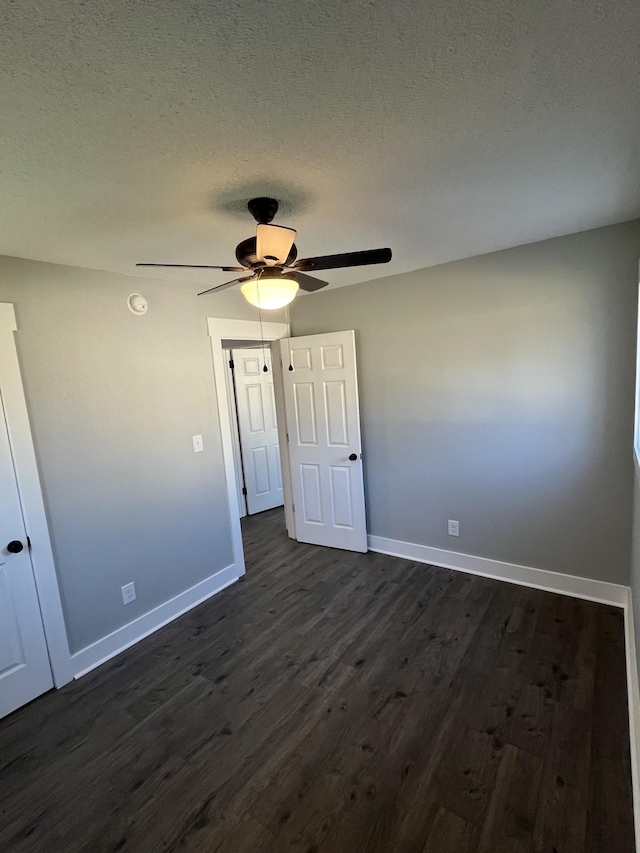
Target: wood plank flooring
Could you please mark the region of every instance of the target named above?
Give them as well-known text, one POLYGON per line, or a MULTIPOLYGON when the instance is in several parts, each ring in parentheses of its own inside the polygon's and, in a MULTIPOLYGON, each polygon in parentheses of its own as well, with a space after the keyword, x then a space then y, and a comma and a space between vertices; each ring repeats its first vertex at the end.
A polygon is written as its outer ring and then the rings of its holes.
POLYGON ((631 853, 634 849, 622 611, 608 607, 371 553, 364 555, 302 545, 286 539, 281 509, 244 520, 247 577, 76 683, 44 696, 0 722, 0 849, 14 852, 41 851, 66 853, 187 851, 226 852, 374 853, 631 853))

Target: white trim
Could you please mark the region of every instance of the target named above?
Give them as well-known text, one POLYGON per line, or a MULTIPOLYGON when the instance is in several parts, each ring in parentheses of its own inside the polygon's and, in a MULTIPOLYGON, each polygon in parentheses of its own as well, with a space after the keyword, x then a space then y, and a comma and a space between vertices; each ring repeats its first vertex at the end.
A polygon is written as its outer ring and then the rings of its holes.
MULTIPOLYGON (((228 401, 224 351, 222 341, 227 340, 257 340, 274 341, 288 336, 289 330, 288 323, 262 323, 255 321, 207 318, 208 330, 210 336, 221 439, 229 508, 234 562, 240 575, 245 573, 245 568, 235 468, 233 454, 233 443, 228 401)), ((285 495, 285 511, 286 513, 287 491, 283 488, 285 495)), ((276 416, 280 421, 280 413, 276 412, 276 416)))
POLYGON ((634 457, 636 464, 636 468, 640 463, 640 285, 638 291, 638 307, 636 329, 636 365, 635 388, 634 432, 634 457))
POLYGON ((278 340, 289 335, 289 327, 287 323, 262 322, 263 335, 260 331, 260 322, 251 320, 238 320, 215 318, 207 318, 209 336, 214 339, 227 340, 252 340, 259 341, 263 339, 267 341, 278 340))
POLYGON ((638 674, 636 641, 634 627, 633 601, 630 588, 628 589, 627 600, 625 607, 625 643, 629 720, 630 750, 636 849, 640 851, 640 705, 640 691, 638 674))
POLYGON ((293 500, 290 461, 284 387, 284 370, 288 368, 288 364, 284 367, 284 361, 281 355, 282 341, 271 343, 271 350, 273 370, 273 380, 275 408, 280 451, 280 457, 283 491, 284 514, 287 533, 290 538, 296 539, 295 518, 293 507, 293 500))
POLYGON ((9 436, 26 531, 32 543, 31 558, 54 682, 59 687, 71 680, 73 675, 66 629, 36 460, 14 334, 17 329, 14 307, 11 303, 0 303, 0 380, 9 436))
MULTIPOLYGON (((632 590, 629 589, 625 611, 625 645, 629 717, 630 749, 635 827, 636 850, 640 851, 640 692, 638 668, 638 658, 634 623, 633 598, 632 590)), ((636 489, 640 484, 640 467, 637 451, 634 445, 634 472, 636 480, 636 489)), ((636 397, 636 430, 638 418, 638 397, 636 397)), ((634 505, 634 524, 636 507, 634 505)), ((640 535, 638 531, 634 530, 634 534, 640 535)))
MULTIPOLYGON (((640 851, 640 692, 638 670, 638 658, 634 625, 633 596, 629 588, 625 610, 625 643, 629 716, 630 747, 636 850, 640 851)), ((640 286, 638 296, 638 315, 636 335, 636 366, 635 389, 634 431, 634 444, 633 455, 636 486, 640 483, 640 286)), ((635 535, 640 535, 640 531, 634 531, 635 535)))
POLYGON ((237 403, 234 388, 233 372, 229 364, 232 358, 233 350, 224 348, 223 352, 225 363, 225 375, 229 418, 231 431, 237 497, 239 508, 239 516, 243 519, 247 514, 247 502, 242 490, 246 486, 243 473, 237 410, 237 403))
POLYGON ((17 328, 14 305, 11 303, 0 303, 0 331, 5 332, 15 332, 17 328))
POLYGON ((524 566, 466 554, 370 535, 368 541, 370 550, 436 566, 465 572, 534 588, 620 607, 625 607, 629 587, 621 585, 524 566))
POLYGON ((231 565, 184 591, 139 617, 73 654, 71 659, 75 678, 79 678, 117 655, 211 597, 238 580, 237 566, 231 565))

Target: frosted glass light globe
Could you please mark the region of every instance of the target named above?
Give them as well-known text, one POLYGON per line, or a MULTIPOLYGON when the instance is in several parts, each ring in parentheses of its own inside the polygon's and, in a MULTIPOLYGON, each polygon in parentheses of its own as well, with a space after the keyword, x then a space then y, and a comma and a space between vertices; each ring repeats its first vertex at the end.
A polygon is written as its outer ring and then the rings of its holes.
POLYGON ((246 300, 251 304, 263 310, 274 310, 284 307, 293 301, 299 288, 298 284, 295 280, 278 275, 279 276, 264 277, 247 282, 241 285, 241 291, 246 300))

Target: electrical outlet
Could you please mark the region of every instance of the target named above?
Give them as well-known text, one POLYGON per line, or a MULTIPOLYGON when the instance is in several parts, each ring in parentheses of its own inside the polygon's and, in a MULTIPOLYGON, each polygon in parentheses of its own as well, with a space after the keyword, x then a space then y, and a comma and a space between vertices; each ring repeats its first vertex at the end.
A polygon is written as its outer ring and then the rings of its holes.
POLYGON ((203 440, 202 435, 193 436, 193 446, 194 452, 203 452, 203 440))
POLYGON ((459 536, 459 521, 455 520, 448 520, 448 534, 451 536, 459 536))
POLYGON ((131 582, 121 587, 122 598, 125 605, 130 603, 136 600, 136 595, 135 586, 133 582, 131 582))

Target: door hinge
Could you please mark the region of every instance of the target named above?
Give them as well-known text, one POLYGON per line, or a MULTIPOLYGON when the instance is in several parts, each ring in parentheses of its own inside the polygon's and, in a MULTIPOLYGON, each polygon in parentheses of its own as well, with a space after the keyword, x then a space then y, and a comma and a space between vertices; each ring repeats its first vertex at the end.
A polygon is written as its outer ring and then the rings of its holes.
POLYGON ((248 488, 244 487, 242 489, 242 493, 245 497, 247 494, 247 489, 248 488))
POLYGON ((296 504, 292 503, 292 510, 295 514, 295 505, 296 504))
POLYGON ((229 366, 233 371, 235 364, 234 366, 234 361, 235 360, 231 359, 229 361, 229 366))
POLYGON ((26 537, 28 550, 31 551, 32 549, 32 544, 29 536, 26 537))
POLYGON ((289 435, 290 434, 286 433, 286 439, 288 443, 289 441, 289 435))

